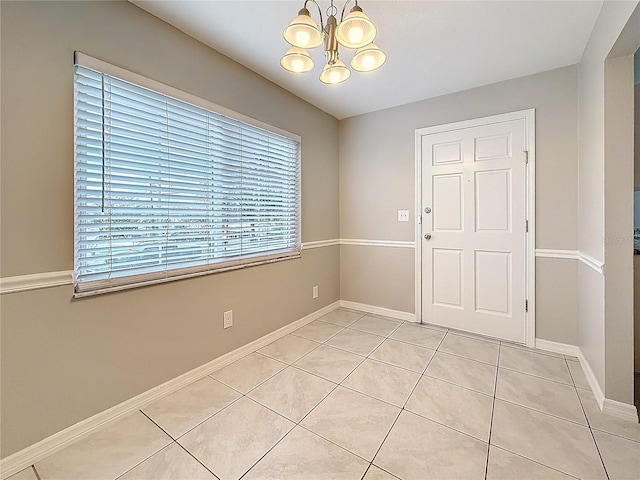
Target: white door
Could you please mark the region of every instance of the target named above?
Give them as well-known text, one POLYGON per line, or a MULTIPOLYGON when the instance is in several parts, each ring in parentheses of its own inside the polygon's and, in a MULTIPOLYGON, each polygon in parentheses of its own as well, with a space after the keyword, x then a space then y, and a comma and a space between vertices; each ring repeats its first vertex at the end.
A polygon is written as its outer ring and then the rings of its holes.
POLYGON ((421 253, 422 263, 422 321, 516 342, 525 342, 526 322, 525 306, 526 290, 526 181, 525 120, 520 119, 424 135, 419 140, 418 144, 422 175, 421 207, 422 211, 421 253))

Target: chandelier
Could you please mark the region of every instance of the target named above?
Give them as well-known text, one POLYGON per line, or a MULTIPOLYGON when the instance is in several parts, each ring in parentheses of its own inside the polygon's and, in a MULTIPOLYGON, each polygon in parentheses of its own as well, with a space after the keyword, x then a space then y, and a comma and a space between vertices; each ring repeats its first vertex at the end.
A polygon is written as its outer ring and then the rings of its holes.
POLYGON ((314 67, 314 63, 307 49, 315 48, 324 42, 326 63, 320 75, 320 80, 327 84, 337 84, 346 80, 351 76, 351 71, 339 58, 338 45, 356 50, 350 62, 352 69, 359 72, 369 72, 377 69, 386 61, 386 55, 376 44, 372 43, 376 35, 376 27, 358 5, 358 0, 354 0, 355 5, 348 15, 344 17, 346 7, 352 0, 347 0, 342 10, 339 25, 336 18, 338 10, 334 5, 334 0, 326 10, 327 20, 325 26, 320 7, 315 0, 305 0, 304 6, 283 32, 285 40, 292 46, 285 54, 281 60, 281 66, 288 71, 295 73, 308 72, 314 67), (316 5, 320 19, 320 27, 314 22, 306 5, 310 2, 316 5))

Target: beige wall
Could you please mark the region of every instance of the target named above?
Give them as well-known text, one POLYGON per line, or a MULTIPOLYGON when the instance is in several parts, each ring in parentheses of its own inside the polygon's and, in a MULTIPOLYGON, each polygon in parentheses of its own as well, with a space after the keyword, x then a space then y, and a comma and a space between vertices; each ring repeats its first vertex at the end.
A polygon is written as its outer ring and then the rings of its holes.
POLYGON ((636 84, 634 87, 634 168, 634 188, 640 188, 640 84, 636 84))
MULTIPOLYGON (((629 404, 633 404, 633 312, 633 144, 634 140, 633 97, 633 48, 631 54, 608 59, 605 64, 605 338, 605 365, 606 397, 629 404)), ((636 48, 640 42, 640 31, 637 40, 636 48)))
POLYGON ((415 299, 414 284, 415 254, 414 249, 390 247, 343 245, 340 247, 341 257, 340 268, 341 284, 341 299, 354 302, 386 308, 403 312, 413 312, 415 299))
POLYGON ((577 281, 580 264, 579 260, 571 259, 542 258, 536 258, 536 338, 572 345, 576 343, 578 336, 578 285, 577 281))
POLYGON ((631 56, 640 43, 639 12, 634 13, 638 2, 604 2, 580 63, 579 246, 581 251, 604 263, 604 274, 599 274, 588 268, 581 268, 579 279, 579 320, 580 346, 606 398, 629 404, 633 404, 633 266, 631 233, 632 229, 633 153, 633 73, 631 56))
MULTIPOLYGON (((634 255, 634 372, 640 372, 640 256, 634 255)), ((640 83, 634 87, 634 185, 635 188, 640 188, 640 83)))
MULTIPOLYGON (((1 2, 2 134, 1 272, 3 277, 73 269, 73 53, 76 49, 302 136, 302 241, 339 238, 338 181, 338 121, 268 81, 127 2, 1 2)), ((73 301, 71 286, 1 295, 1 377, 2 457, 188 371, 339 299, 339 246, 304 251, 301 259, 73 301), (222 311, 234 309, 234 328, 222 330, 222 311), (311 286, 320 286, 320 298, 311 300, 311 286)))
MULTIPOLYGON (((603 133, 604 111, 604 55, 600 52, 590 54, 590 50, 595 50, 597 29, 595 29, 580 66, 580 113, 579 124, 580 130, 579 183, 579 250, 604 263, 603 241, 604 233, 604 146, 603 133), (600 58, 591 60, 590 56, 600 58)), ((603 392, 604 386, 604 280, 602 275, 581 264, 579 279, 579 344, 603 392)))
MULTIPOLYGON (((576 250, 578 245, 577 206, 577 165, 578 79, 576 66, 551 71, 346 119, 340 122, 340 230, 342 238, 414 241, 413 215, 415 192, 415 129, 531 108, 536 108, 536 248, 545 249, 576 250), (407 223, 397 222, 397 209, 412 210, 412 221, 407 223)), ((413 255, 397 252, 395 248, 347 246, 341 248, 341 299, 369 303, 381 306, 395 305, 398 310, 414 312, 414 266, 413 255), (371 275, 361 276, 357 271, 365 265, 371 275), (374 296, 366 292, 380 292, 374 296)), ((577 290, 570 288, 561 296, 552 288, 561 279, 571 285, 577 284, 577 269, 572 259, 544 259, 538 271, 536 300, 538 311, 536 321, 538 337, 559 342, 576 343, 578 339, 577 322, 577 290)))

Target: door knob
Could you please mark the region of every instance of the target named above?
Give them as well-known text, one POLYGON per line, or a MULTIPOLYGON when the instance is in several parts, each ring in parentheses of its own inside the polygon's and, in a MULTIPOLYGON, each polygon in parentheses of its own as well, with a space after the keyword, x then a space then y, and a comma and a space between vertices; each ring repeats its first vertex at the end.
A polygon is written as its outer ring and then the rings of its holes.
POLYGON ((430 240, 431 238, 431 234, 428 233, 424 235, 424 237, 426 240, 430 240))

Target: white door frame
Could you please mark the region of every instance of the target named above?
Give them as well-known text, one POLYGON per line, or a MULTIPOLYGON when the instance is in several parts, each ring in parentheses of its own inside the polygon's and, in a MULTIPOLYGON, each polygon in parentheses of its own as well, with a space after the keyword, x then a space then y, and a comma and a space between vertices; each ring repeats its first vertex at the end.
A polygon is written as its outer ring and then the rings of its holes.
POLYGON ((416 260, 415 269, 415 317, 417 322, 422 323, 422 231, 421 227, 422 219, 422 191, 421 136, 508 121, 525 120, 525 148, 528 153, 528 162, 526 170, 526 212, 529 228, 526 234, 526 292, 528 303, 528 310, 525 314, 525 344, 530 347, 535 347, 535 109, 519 111, 430 127, 415 130, 415 209, 414 216, 416 220, 415 231, 416 260))

